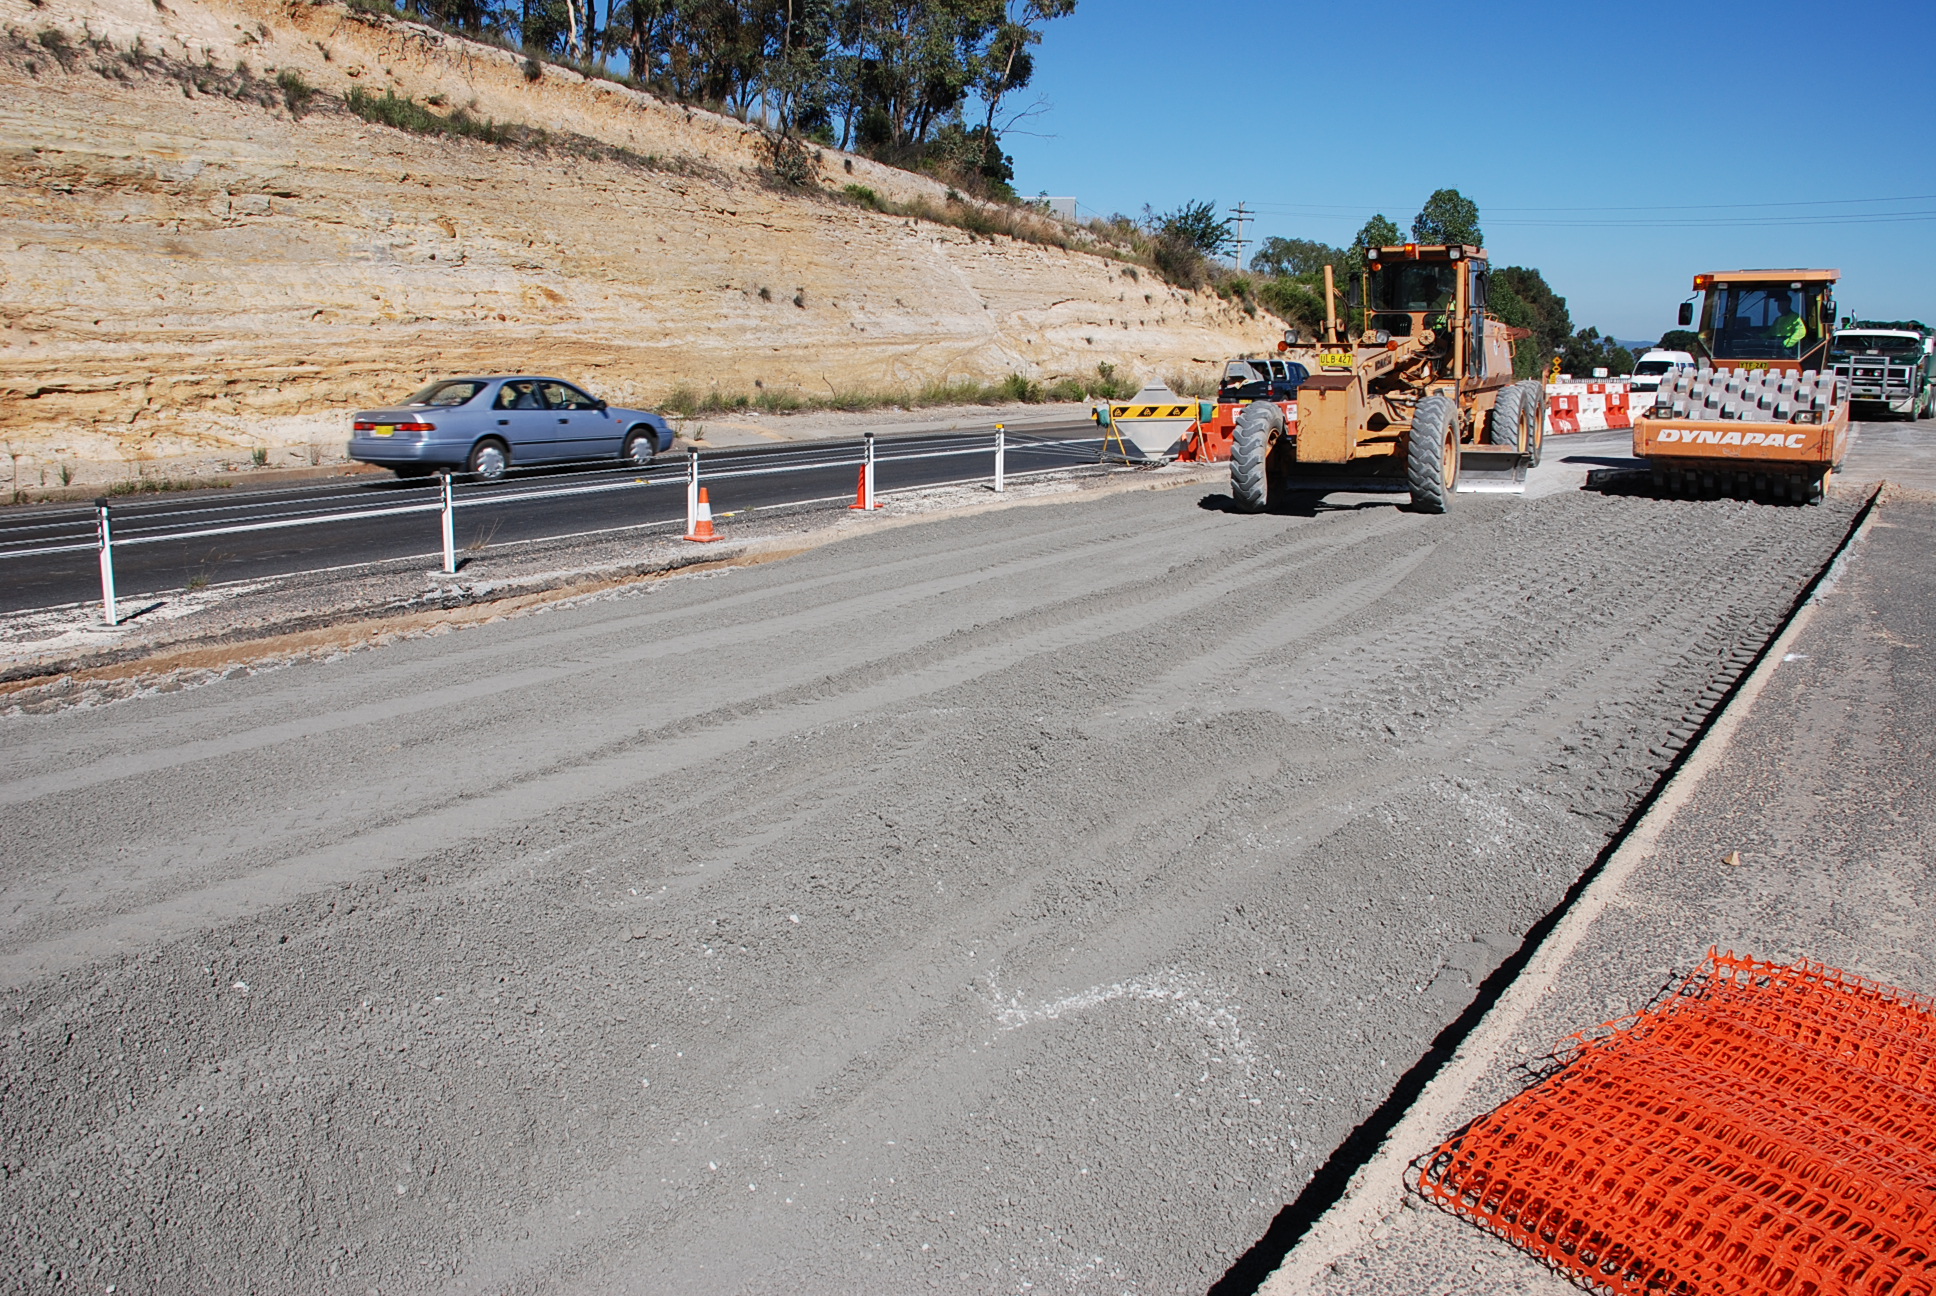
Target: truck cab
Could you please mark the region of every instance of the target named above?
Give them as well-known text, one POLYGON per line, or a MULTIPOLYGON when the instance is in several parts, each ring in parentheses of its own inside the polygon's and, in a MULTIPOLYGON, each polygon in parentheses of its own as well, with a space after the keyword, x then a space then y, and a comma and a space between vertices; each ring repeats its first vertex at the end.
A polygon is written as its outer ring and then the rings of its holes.
POLYGON ((1218 404, 1242 404, 1256 399, 1295 400, 1297 389, 1310 373, 1303 364, 1275 357, 1240 357, 1226 362, 1225 371, 1219 383, 1218 404))
POLYGON ((1916 419, 1929 413, 1932 399, 1936 397, 1936 343, 1919 322, 1912 321, 1899 324, 1860 323, 1836 332, 1830 346, 1829 363, 1837 374, 1848 380, 1850 397, 1856 404, 1883 405, 1889 412, 1916 419))

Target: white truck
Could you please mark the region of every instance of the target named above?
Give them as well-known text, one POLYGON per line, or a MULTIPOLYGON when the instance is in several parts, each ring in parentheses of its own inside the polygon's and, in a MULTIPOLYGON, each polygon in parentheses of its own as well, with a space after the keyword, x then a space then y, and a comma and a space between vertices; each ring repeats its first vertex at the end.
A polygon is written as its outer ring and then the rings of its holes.
POLYGON ((1850 324, 1834 333, 1827 362, 1847 382, 1851 401, 1855 406, 1884 406, 1888 412, 1914 420, 1929 415, 1936 392, 1936 338, 1920 321, 1858 322, 1850 324))

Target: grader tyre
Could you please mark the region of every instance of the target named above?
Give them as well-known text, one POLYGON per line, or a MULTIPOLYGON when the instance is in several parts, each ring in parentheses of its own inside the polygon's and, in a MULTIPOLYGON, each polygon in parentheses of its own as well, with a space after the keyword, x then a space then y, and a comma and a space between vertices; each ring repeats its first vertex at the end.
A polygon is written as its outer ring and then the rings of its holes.
POLYGON ((1268 492, 1266 460, 1273 436, 1284 429, 1283 413, 1275 404, 1265 401, 1254 401, 1240 413, 1235 427, 1230 460, 1232 495, 1240 512, 1259 513, 1268 506, 1268 492))
POLYGON ((1488 431, 1488 440, 1491 445, 1517 447, 1519 443, 1525 393, 1522 386, 1515 384, 1500 391, 1490 416, 1488 431))
POLYGON ((1538 467, 1543 456, 1543 440, 1545 421, 1545 386, 1537 380, 1528 380, 1518 384, 1525 392, 1521 407, 1527 412, 1529 419, 1528 439, 1529 467, 1538 467))
POLYGON ((1452 399, 1442 394, 1432 394, 1419 401, 1407 440, 1407 475, 1414 509, 1421 513, 1442 514, 1448 510, 1458 474, 1458 439, 1452 399))

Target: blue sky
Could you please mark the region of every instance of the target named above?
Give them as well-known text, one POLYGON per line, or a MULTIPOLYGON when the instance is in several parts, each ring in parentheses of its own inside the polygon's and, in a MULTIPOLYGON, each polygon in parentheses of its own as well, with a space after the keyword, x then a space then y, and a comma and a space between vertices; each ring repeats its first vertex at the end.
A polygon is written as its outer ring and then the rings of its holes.
POLYGON ((1377 210, 1405 227, 1431 190, 1454 186, 1477 202, 1494 263, 1536 266, 1568 302, 1574 321, 1626 339, 1658 337, 1700 270, 1803 265, 1841 268, 1840 304, 1867 317, 1936 319, 1936 0, 1867 0, 1862 5, 1786 0, 1687 0, 1679 4, 1466 3, 1292 4, 1239 0, 1189 5, 1146 0, 1080 0, 1076 13, 1049 26, 1032 86, 1050 105, 1008 137, 1020 192, 1072 195, 1094 212, 1168 210, 1187 200, 1246 201, 1259 217, 1246 236, 1302 236, 1342 244, 1377 210))

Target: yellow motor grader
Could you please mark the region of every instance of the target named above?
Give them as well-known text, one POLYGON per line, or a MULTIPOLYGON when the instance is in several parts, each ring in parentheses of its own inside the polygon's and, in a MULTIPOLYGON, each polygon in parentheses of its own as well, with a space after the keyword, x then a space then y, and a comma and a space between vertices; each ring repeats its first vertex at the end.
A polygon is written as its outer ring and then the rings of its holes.
POLYGON ((1310 372, 1298 388, 1294 419, 1276 402, 1254 401, 1238 418, 1231 455, 1233 494, 1240 509, 1259 512, 1290 490, 1408 490, 1415 510, 1442 514, 1457 491, 1523 492, 1527 468, 1539 462, 1543 434, 1544 392, 1538 381, 1513 379, 1513 344, 1525 334, 1486 313, 1489 261, 1479 247, 1410 244, 1370 249, 1348 307, 1355 328, 1340 324, 1334 267, 1325 267, 1326 322, 1319 339, 1291 330, 1279 350, 1310 372))

